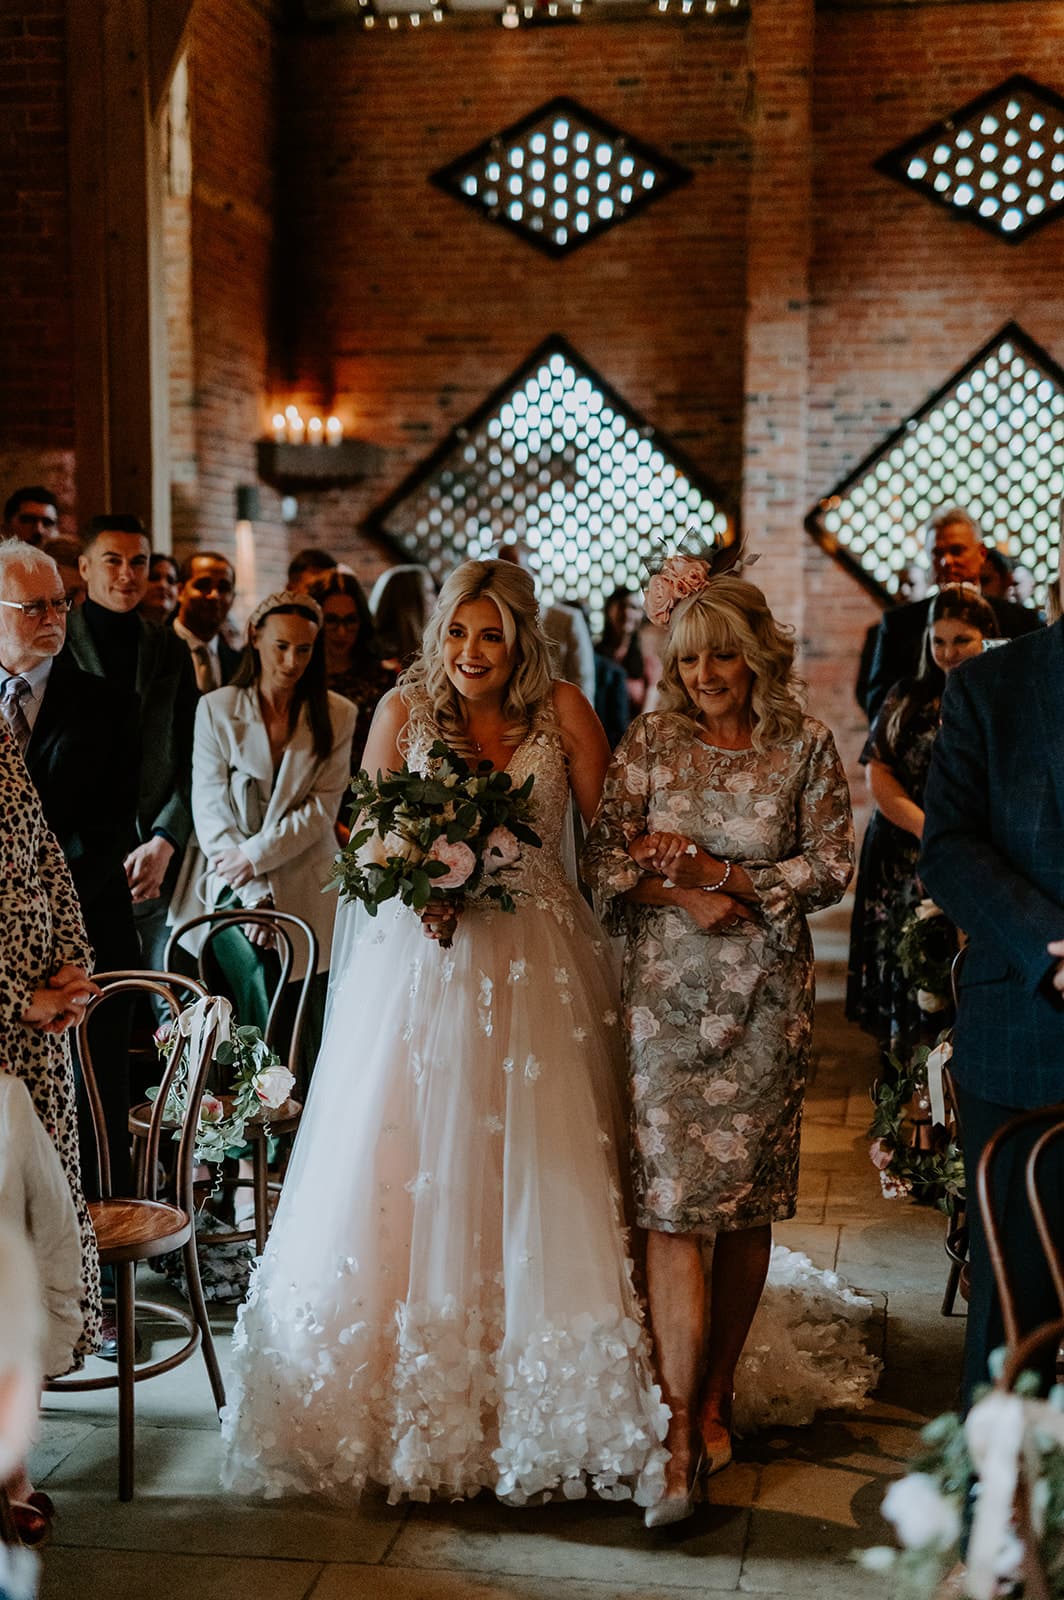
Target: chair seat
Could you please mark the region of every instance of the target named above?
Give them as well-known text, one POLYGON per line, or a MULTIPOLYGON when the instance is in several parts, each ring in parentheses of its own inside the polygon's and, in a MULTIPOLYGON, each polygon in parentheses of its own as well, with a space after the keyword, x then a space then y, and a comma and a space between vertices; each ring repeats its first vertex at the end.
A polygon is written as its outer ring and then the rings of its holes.
POLYGON ((97 1239, 101 1265, 150 1259, 181 1247, 192 1236, 189 1215, 181 1208, 164 1202, 125 1198, 116 1198, 90 1202, 89 1211, 97 1239))
MULTIPOLYGON (((281 1106, 272 1111, 258 1110, 245 1123, 245 1133, 248 1141, 263 1139, 267 1125, 271 1137, 295 1131, 303 1109, 301 1102, 288 1098, 281 1106)), ((130 1134, 137 1138, 147 1139, 152 1103, 144 1102, 133 1107, 129 1112, 128 1125, 130 1134)), ((232 1096, 224 1095, 220 1097, 228 1115, 232 1105, 232 1096)), ((161 1125, 166 1130, 176 1129, 178 1122, 166 1118, 161 1125)))

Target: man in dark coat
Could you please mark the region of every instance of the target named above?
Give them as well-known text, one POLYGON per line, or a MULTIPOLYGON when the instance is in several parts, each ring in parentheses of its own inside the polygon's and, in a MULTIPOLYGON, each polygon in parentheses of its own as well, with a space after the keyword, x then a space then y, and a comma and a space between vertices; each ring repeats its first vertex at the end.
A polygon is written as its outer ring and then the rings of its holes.
POLYGON ((190 652, 197 685, 201 694, 227 685, 233 677, 243 653, 228 643, 222 631, 235 597, 235 570, 226 557, 217 553, 200 551, 192 555, 181 567, 177 609, 169 623, 175 634, 184 641, 190 652))
MULTIPOLYGON (((970 1200, 971 1294, 967 1324, 964 1389, 966 1400, 987 1376, 987 1356, 1002 1340, 1002 1322, 974 1190, 979 1155, 996 1129, 1019 1111, 1064 1102, 1064 715, 1064 624, 1059 623, 964 663, 947 678, 940 731, 925 792, 925 825, 920 873, 930 895, 970 938, 963 963, 951 1069, 956 1081, 970 1200)), ((997 1214, 1003 1216, 1023 1331, 1061 1313, 1024 1194, 1024 1162, 1038 1129, 1005 1160, 996 1199, 997 1214)), ((1064 1237, 1064 1157, 1050 1176, 1048 1201, 1057 1238, 1064 1237)))
MULTIPOLYGON (((877 630, 870 669, 862 703, 871 723, 878 713, 889 690, 902 678, 914 677, 919 667, 932 596, 886 610, 877 630)), ((968 583, 979 588, 984 562, 984 546, 978 525, 964 512, 953 508, 937 518, 932 528, 931 555, 934 584, 968 583)), ((1038 612, 1005 600, 991 598, 987 600, 996 614, 1001 638, 1012 639, 1037 630, 1042 624, 1038 612)))

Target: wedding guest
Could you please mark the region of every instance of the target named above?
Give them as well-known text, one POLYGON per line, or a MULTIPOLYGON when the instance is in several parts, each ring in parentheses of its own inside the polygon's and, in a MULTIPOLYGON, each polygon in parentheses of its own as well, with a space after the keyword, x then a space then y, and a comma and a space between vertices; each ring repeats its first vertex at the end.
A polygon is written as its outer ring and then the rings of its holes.
POLYGON ((923 894, 916 870, 924 825, 923 792, 939 727, 941 697, 946 679, 961 662, 981 653, 987 640, 998 638, 997 620, 991 606, 974 586, 953 584, 942 587, 932 600, 920 673, 893 686, 874 722, 861 757, 876 807, 868 826, 862 847, 851 927, 846 1015, 870 1033, 884 1050, 907 1051, 920 1041, 921 1016, 911 984, 898 967, 897 947, 903 925, 923 894))
POLYGON ((595 648, 601 654, 620 663, 624 668, 632 716, 643 710, 649 685, 646 666, 639 640, 639 630, 644 616, 641 599, 635 592, 626 588, 619 588, 614 590, 605 603, 605 620, 603 634, 595 648))
POLYGON ((322 548, 306 547, 298 552, 290 561, 287 574, 287 592, 306 593, 310 586, 337 568, 338 564, 336 558, 322 548))
POLYGON ((198 689, 201 694, 228 684, 234 676, 241 659, 241 651, 234 649, 225 637, 224 630, 236 594, 235 569, 225 556, 209 551, 199 551, 187 559, 180 572, 180 585, 172 625, 174 633, 188 646, 198 689))
POLYGON ((637 1224, 646 1230, 650 1314, 663 1390, 671 1412, 665 1497, 646 1517, 655 1527, 690 1515, 697 1462, 714 1472, 730 1461, 734 1373, 765 1283, 772 1245, 771 1224, 795 1214, 800 1124, 812 1026, 813 960, 806 913, 840 900, 852 872, 853 837, 847 784, 829 730, 802 712, 793 675, 794 641, 774 619, 760 590, 730 572, 715 577, 711 561, 673 556, 647 586, 646 609, 651 621, 667 629, 659 711, 636 718, 613 758, 584 855, 584 875, 609 904, 611 925, 627 937, 624 984, 634 1116, 633 1170, 637 1224), (713 1237, 708 1346, 703 1358, 703 1243, 713 1237))
POLYGON ((17 488, 8 498, 4 507, 3 537, 17 539, 37 547, 56 534, 58 527, 58 504, 55 495, 43 486, 36 485, 17 488))
MULTIPOLYGON (((205 911, 232 905, 288 911, 309 921, 319 940, 318 973, 328 973, 335 903, 321 892, 332 875, 335 842, 333 828, 342 795, 349 780, 349 752, 357 715, 355 705, 326 689, 320 608, 309 596, 283 591, 261 601, 248 622, 248 645, 232 684, 203 696, 196 715, 192 792, 195 838, 169 914, 174 926, 205 911)), ((225 975, 241 1022, 264 1027, 269 1007, 263 953, 271 945, 267 930, 250 923, 245 931, 234 927, 214 938, 211 948, 225 975)), ((206 932, 200 928, 183 941, 194 955, 200 949, 206 932)), ((304 976, 305 956, 299 951, 292 982, 304 976)), ((311 1062, 317 1044, 310 1024, 306 1045, 311 1062)))
MULTIPOLYGON (((942 720, 927 781, 920 874, 932 898, 969 937, 960 982, 952 1062, 966 1169, 973 1174, 982 1151, 996 1130, 1020 1111, 1064 1102, 1064 784, 1060 707, 1064 702, 1064 634, 1060 623, 964 663, 948 677, 942 701, 942 720)), ((1020 1134, 1000 1168, 993 1204, 1003 1226, 1021 1337, 1061 1311, 1026 1198, 1025 1160, 1044 1125, 1020 1134)), ((966 1326, 963 1393, 967 1405, 988 1375, 988 1357, 1003 1341, 1002 1324, 979 1206, 968 1207, 971 1288, 966 1326)), ((1043 1191, 1052 1236, 1064 1237, 1064 1176, 1059 1145, 1045 1172, 1043 1191)), ((1047 1384, 1055 1382, 1055 1348, 1041 1370, 1047 1384)))
POLYGON ((383 665, 377 652, 373 622, 368 603, 358 580, 351 574, 335 569, 311 585, 308 591, 322 609, 326 680, 329 691, 342 696, 356 705, 358 714, 351 750, 351 772, 359 771, 371 721, 379 700, 395 684, 395 673, 383 665))
MULTIPOLYGON (((875 622, 867 628, 862 646, 855 685, 855 698, 862 711, 868 716, 868 687, 879 631, 879 623, 875 622)), ((888 603, 898 606, 923 598, 927 589, 927 573, 918 563, 912 562, 902 569, 898 576, 897 589, 888 603)))
POLYGON ((86 597, 86 586, 81 574, 79 564, 82 549, 81 540, 64 536, 56 536, 45 541, 41 547, 55 562, 59 569, 66 595, 72 609, 82 605, 86 597))
POLYGON ((983 549, 983 567, 980 579, 980 588, 983 595, 987 600, 1012 598, 1012 564, 1006 552, 992 543, 986 543, 983 549))
MULTIPOLYGON (((556 675, 580 688, 589 701, 594 702, 596 683, 593 646, 587 622, 580 608, 566 603, 540 603, 540 624, 551 645, 552 660, 556 675)), ((497 559, 514 562, 535 577, 527 546, 523 541, 515 540, 500 545, 495 553, 497 559)))
POLYGON ((436 606, 435 586, 428 568, 417 564, 401 564, 386 569, 377 580, 371 593, 369 603, 385 667, 397 673, 407 666, 420 648, 425 627, 436 606))
POLYGON ((148 581, 144 596, 137 608, 140 615, 156 626, 163 626, 170 620, 176 609, 180 584, 178 564, 171 554, 154 551, 149 558, 148 581))
MULTIPOLYGON (((886 610, 878 629, 865 702, 870 721, 876 717, 889 690, 901 679, 913 677, 918 671, 930 604, 930 596, 886 610)), ((943 512, 932 522, 929 544, 934 582, 940 586, 957 583, 980 584, 984 566, 984 546, 978 525, 966 512, 954 507, 943 512)), ((1039 629, 1042 624, 1037 612, 1001 599, 990 599, 1001 637, 1011 639, 1039 629)))
POLYGON ((1018 604, 1028 607, 1035 606, 1035 577, 1030 568, 1018 561, 1012 563, 1011 582, 1008 598, 1018 604))

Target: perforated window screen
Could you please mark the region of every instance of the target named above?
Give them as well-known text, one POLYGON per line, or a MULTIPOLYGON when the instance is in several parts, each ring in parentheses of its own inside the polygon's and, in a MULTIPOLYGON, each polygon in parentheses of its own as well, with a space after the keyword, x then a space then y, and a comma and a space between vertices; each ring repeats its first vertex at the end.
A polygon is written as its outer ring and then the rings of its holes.
POLYGON ((825 548, 858 575, 868 588, 882 597, 895 593, 900 573, 910 562, 925 560, 924 535, 932 517, 956 504, 977 519, 986 541, 1000 545, 1034 574, 1039 601, 1044 597, 1046 579, 1058 568, 1061 495, 1064 490, 1064 371, 1016 325, 1010 324, 811 511, 806 526, 825 548))
POLYGON ((553 336, 492 395, 376 513, 372 525, 412 558, 427 565, 439 581, 462 560, 487 555, 502 541, 525 541, 543 602, 578 599, 589 608, 593 632, 601 631, 603 599, 616 587, 640 588, 650 568, 670 550, 701 548, 733 533, 733 523, 717 490, 629 406, 561 339, 553 336))

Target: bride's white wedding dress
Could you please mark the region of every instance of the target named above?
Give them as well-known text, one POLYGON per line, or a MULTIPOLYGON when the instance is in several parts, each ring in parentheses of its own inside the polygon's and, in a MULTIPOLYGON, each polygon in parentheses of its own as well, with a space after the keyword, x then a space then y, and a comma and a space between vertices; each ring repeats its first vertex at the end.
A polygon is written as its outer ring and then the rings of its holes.
POLYGON ((388 1487, 389 1498, 470 1495, 483 1487, 516 1504, 546 1492, 654 1501, 661 1493, 667 1413, 656 1384, 623 1230, 617 1154, 624 1149, 623 1040, 601 931, 564 871, 559 850, 570 793, 559 734, 543 721, 514 752, 509 769, 517 785, 534 775, 533 806, 543 849, 526 849, 513 882, 522 890, 514 915, 471 903, 448 951, 427 939, 415 914, 393 902, 363 928, 333 997, 326 1032, 273 1229, 234 1334, 234 1374, 223 1422, 226 1485, 271 1495, 308 1492, 355 1500, 368 1480, 388 1487))
MULTIPOLYGON (((483 1487, 517 1505, 534 1496, 597 1494, 651 1505, 662 1493, 667 1413, 655 1380, 624 1235, 619 1174, 627 1139, 623 1100, 624 1050, 616 990, 602 932, 562 868, 561 840, 569 799, 566 759, 557 733, 545 720, 516 749, 509 768, 516 784, 534 775, 533 806, 543 849, 526 851, 517 871, 518 910, 510 915, 473 903, 463 914, 450 951, 426 939, 415 914, 395 903, 364 923, 332 995, 326 1032, 273 1229, 234 1333, 230 1401, 223 1413, 226 1486, 273 1496, 307 1492, 354 1502, 368 1481, 387 1487, 389 1500, 471 1495, 483 1487)), ((808 1420, 817 1408, 859 1404, 879 1365, 863 1351, 861 1328, 868 1304, 794 1253, 776 1250, 766 1293, 739 1370, 736 1418, 740 1427, 808 1420)), ((424 763, 429 736, 410 761, 424 763)))

